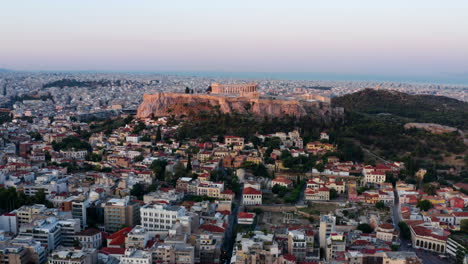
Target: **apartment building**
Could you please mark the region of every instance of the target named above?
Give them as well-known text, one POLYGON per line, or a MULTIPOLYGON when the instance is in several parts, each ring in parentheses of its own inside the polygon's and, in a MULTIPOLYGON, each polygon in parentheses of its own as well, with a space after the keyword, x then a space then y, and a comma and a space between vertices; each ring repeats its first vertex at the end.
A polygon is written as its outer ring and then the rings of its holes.
POLYGON ((49 264, 92 264, 97 263, 98 257, 98 253, 96 249, 87 248, 85 249, 80 249, 60 247, 59 249, 51 253, 49 257, 49 264))
POLYGON ((151 264, 152 262, 152 256, 151 252, 140 250, 131 249, 127 249, 123 257, 121 257, 120 262, 122 264, 151 264))
POLYGON ((74 237, 80 242, 81 247, 86 248, 94 248, 99 249, 102 245, 102 234, 99 230, 92 228, 76 233, 74 237))
POLYGON ((129 196, 122 199, 111 199, 106 202, 104 206, 104 219, 106 231, 110 232, 114 232, 119 230, 123 226, 133 226, 139 224, 140 220, 140 212, 139 214, 140 203, 131 201, 129 196))
POLYGON ((149 235, 146 229, 140 225, 137 225, 128 233, 125 239, 125 248, 143 249, 145 248, 149 240, 149 235))
POLYGON ((335 233, 336 217, 332 215, 322 215, 320 218, 319 234, 319 238, 320 248, 325 249, 327 244, 327 237, 329 237, 331 233, 335 233))
POLYGON ((140 208, 140 213, 142 226, 147 230, 151 232, 163 231, 167 231, 172 228, 174 224, 182 218, 186 216, 187 213, 185 208, 181 206, 174 206, 162 204, 148 204, 140 208))
POLYGON ((242 197, 242 201, 243 205, 261 205, 262 203, 262 192, 259 190, 255 189, 251 187, 248 187, 243 189, 242 197))

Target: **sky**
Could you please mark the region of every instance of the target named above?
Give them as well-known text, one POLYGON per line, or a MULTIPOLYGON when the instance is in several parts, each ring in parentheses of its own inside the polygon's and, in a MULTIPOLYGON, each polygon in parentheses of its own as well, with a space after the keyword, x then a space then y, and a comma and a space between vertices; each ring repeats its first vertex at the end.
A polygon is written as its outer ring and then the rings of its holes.
POLYGON ((316 73, 439 76, 468 76, 468 0, 397 0, 387 1, 365 0, 254 0, 223 1, 219 0, 98 0, 16 0, 2 2, 0 10, 0 68, 23 70, 37 70, 142 71, 291 72, 312 72, 316 73))

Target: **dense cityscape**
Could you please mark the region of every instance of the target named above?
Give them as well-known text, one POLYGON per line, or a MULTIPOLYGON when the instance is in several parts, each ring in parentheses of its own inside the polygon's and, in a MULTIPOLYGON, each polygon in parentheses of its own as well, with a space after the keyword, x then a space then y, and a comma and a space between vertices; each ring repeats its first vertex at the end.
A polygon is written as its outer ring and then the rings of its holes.
MULTIPOLYGON (((437 263, 466 261, 468 218, 468 185, 464 168, 457 165, 435 168, 426 165, 416 166, 409 161, 390 160, 365 149, 340 143, 340 136, 323 124, 314 128, 315 133, 307 134, 307 124, 273 125, 263 133, 253 127, 243 135, 232 133, 228 125, 224 134, 212 134, 208 131, 194 136, 181 133, 191 124, 195 129, 202 114, 211 122, 236 113, 200 113, 190 119, 179 119, 167 111, 167 116, 135 115, 144 93, 173 92, 185 95, 210 94, 223 97, 234 97, 246 81, 160 75, 118 74, 22 73, 9 72, 0 74, 2 87, 2 118, 0 146, 0 263, 176 263, 180 264, 199 263, 437 263)), ((375 83, 353 83, 259 80, 258 84, 246 86, 250 94, 242 95, 263 98, 316 100, 330 105, 330 98, 357 91, 375 83)), ((376 83, 376 90, 393 89, 411 93, 427 93, 464 99, 466 89, 460 87, 431 85, 422 90, 415 84, 376 83)), ((465 146, 457 153, 466 153, 465 146)))
POLYGON ((247 0, 225 1, 214 0, 140 1, 112 0, 93 1, 25 0, 1 2, 0 16, 0 264, 468 264, 468 34, 468 0, 316 1, 247 0))

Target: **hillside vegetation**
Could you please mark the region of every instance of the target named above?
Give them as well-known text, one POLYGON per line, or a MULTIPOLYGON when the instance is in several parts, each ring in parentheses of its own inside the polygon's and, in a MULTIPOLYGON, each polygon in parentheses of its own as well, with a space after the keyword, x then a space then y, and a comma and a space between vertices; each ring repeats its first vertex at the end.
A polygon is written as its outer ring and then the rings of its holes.
POLYGON ((394 91, 382 90, 366 89, 361 91, 332 99, 332 105, 337 106, 344 107, 346 111, 351 111, 370 114, 377 114, 381 113, 390 114, 403 118, 406 118, 408 122, 414 122, 435 123, 454 127, 465 130, 468 130, 468 103, 442 96, 424 95, 412 95, 394 91))
POLYGON ((468 104, 457 100, 444 97, 425 95, 412 95, 390 91, 366 89, 365 90, 335 98, 331 101, 334 106, 340 106, 345 108, 345 123, 332 129, 334 138, 346 138, 359 143, 359 145, 386 159, 399 160, 406 160, 411 159, 421 165, 431 166, 438 165, 465 166, 464 159, 467 152, 467 148, 460 133, 456 132, 435 135, 420 129, 405 129, 404 124, 408 122, 419 122, 436 123, 456 127, 462 129, 468 129, 468 104))

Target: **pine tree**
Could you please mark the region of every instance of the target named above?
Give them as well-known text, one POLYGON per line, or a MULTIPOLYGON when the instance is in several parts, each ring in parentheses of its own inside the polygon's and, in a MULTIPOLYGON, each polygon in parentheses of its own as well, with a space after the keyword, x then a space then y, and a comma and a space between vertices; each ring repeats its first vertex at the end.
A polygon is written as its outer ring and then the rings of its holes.
POLYGON ((156 137, 156 141, 160 141, 162 138, 160 125, 159 127, 158 125, 156 137))
POLYGON ((189 155, 188 158, 187 164, 186 168, 187 172, 191 172, 192 168, 191 161, 191 155, 189 155))

